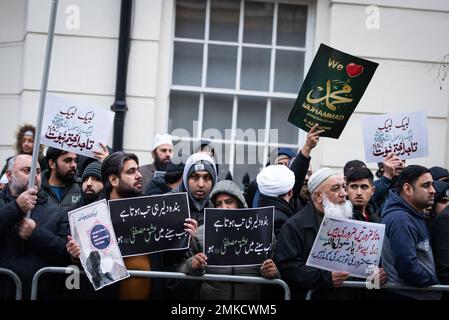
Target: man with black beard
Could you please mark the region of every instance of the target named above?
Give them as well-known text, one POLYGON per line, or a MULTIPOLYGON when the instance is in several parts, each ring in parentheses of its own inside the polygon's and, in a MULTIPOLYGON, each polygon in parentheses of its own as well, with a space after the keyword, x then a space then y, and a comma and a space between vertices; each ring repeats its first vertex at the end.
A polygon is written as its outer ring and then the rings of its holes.
MULTIPOLYGON (((68 233, 69 227, 67 216, 49 205, 46 197, 40 191, 41 179, 39 162, 37 165, 34 188, 27 189, 32 159, 31 155, 17 155, 9 160, 7 171, 8 185, 0 194, 0 267, 10 269, 18 275, 23 285, 23 297, 27 299, 30 294, 31 281, 36 271, 43 267, 49 266, 66 265, 69 260, 65 248, 66 241, 64 236, 68 233), (26 212, 30 212, 30 218, 26 218, 26 212)), ((60 298, 61 286, 56 283, 54 278, 44 278, 40 283, 39 298, 60 298)), ((11 299, 12 287, 6 282, 0 282, 0 299, 11 299)))
POLYGON ((89 164, 85 169, 82 175, 82 190, 81 199, 79 203, 79 206, 87 205, 97 200, 99 196, 103 189, 103 184, 101 172, 101 162, 95 161, 89 164))
MULTIPOLYGON (((139 171, 139 160, 135 154, 122 152, 115 152, 110 155, 103 161, 101 169, 105 196, 107 200, 119 199, 136 197, 142 195, 142 176, 139 171)), ((153 279, 145 278, 131 277, 121 281, 117 285, 117 296, 119 299, 132 300, 141 300, 151 298, 162 298, 165 287, 165 282, 160 279, 153 279)), ((181 251, 170 256, 170 253, 158 253, 147 255, 142 255, 123 258, 128 270, 159 271, 163 270, 168 266, 177 262, 175 259, 182 259, 184 252, 181 251)), ((79 258, 79 245, 71 238, 67 245, 67 249, 73 258, 79 258)), ((196 232, 197 222, 192 219, 186 219, 185 229, 192 237, 196 232)))
POLYGON ((171 137, 169 134, 157 134, 154 138, 151 153, 154 163, 145 165, 139 168, 139 170, 142 176, 142 184, 144 191, 148 184, 154 177, 155 171, 166 171, 167 167, 171 160, 173 156, 173 145, 171 137))
POLYGON ((46 155, 46 159, 49 167, 49 171, 44 171, 42 179, 42 188, 48 198, 50 204, 52 204, 58 207, 69 207, 77 203, 81 195, 80 179, 76 178, 77 162, 77 154, 50 147, 47 151, 46 155))

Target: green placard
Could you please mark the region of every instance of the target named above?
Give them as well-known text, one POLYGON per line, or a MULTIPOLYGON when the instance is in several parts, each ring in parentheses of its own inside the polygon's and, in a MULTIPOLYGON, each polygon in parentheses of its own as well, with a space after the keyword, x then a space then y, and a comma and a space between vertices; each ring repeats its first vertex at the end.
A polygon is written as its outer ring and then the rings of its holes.
POLYGON ((349 118, 353 112, 364 93, 378 65, 379 64, 363 59, 359 58, 337 50, 323 44, 321 44, 298 95, 293 108, 288 119, 291 123, 308 132, 311 127, 317 123, 325 131, 320 135, 324 137, 338 138, 343 130, 349 118))

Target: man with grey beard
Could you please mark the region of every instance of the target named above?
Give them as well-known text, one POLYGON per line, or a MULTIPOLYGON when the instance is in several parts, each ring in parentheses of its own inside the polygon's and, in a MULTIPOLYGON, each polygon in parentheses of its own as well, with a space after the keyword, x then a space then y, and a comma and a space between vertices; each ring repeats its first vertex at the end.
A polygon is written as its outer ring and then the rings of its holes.
POLYGON ((331 272, 312 267, 306 266, 306 262, 310 253, 324 215, 325 214, 346 218, 352 216, 352 206, 346 199, 346 184, 343 176, 328 168, 324 168, 311 175, 308 184, 312 200, 300 213, 293 216, 283 225, 276 245, 275 262, 283 279, 288 283, 292 291, 292 299, 304 299, 306 292, 311 289, 315 289, 314 299, 333 299, 344 298, 334 288, 340 287, 350 274, 346 272, 331 272))
MULTIPOLYGON (((18 155, 8 160, 8 168, 6 172, 8 180, 8 185, 0 194, 0 267, 10 269, 18 275, 23 285, 23 298, 29 298, 32 277, 36 271, 43 267, 50 266, 65 265, 69 258, 65 250, 65 237, 69 229, 69 225, 65 215, 58 210, 51 210, 46 197, 40 191, 41 181, 39 164, 37 164, 34 188, 26 190, 30 173, 32 159, 32 155, 18 155), (26 212, 30 212, 30 218, 25 218, 26 212)), ((60 286, 43 281, 40 287, 40 298, 55 298, 60 296, 60 286)), ((11 299, 13 290, 8 282, 0 282, 0 299, 11 299)))

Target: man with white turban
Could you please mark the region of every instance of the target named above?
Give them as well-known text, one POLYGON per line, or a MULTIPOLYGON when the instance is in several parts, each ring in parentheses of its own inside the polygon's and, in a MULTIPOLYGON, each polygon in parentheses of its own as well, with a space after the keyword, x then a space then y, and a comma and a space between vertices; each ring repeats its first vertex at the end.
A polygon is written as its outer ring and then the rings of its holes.
POLYGON ((256 179, 260 193, 259 207, 271 206, 275 206, 274 223, 274 233, 277 238, 282 226, 289 218, 295 214, 294 208, 290 205, 289 201, 293 194, 293 187, 295 183, 295 175, 287 166, 281 165, 270 165, 266 167, 258 174, 256 179))
POLYGON ((292 299, 304 299, 306 292, 311 289, 315 289, 313 299, 326 298, 334 299, 341 298, 339 292, 332 289, 341 286, 348 276, 348 272, 331 272, 305 265, 316 237, 325 212, 333 216, 345 217, 348 209, 352 216, 352 207, 346 205, 346 187, 344 177, 331 169, 322 168, 311 176, 308 183, 312 201, 298 214, 289 219, 282 228, 277 242, 275 254, 275 262, 282 276, 283 280, 287 282, 292 290, 292 299))

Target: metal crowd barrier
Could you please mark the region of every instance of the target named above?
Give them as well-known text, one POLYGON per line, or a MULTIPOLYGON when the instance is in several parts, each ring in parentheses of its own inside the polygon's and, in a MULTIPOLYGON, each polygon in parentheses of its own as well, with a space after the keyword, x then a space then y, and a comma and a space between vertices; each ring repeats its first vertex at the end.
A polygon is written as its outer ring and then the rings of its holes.
MULTIPOLYGON (((406 286, 392 283, 388 283, 383 285, 379 286, 379 289, 383 289, 404 290, 427 291, 449 291, 449 285, 436 285, 425 287, 420 287, 406 286)), ((364 281, 345 281, 341 287, 356 288, 363 288, 367 289, 367 283, 364 281)), ((313 289, 308 291, 306 295, 305 300, 312 300, 312 296, 314 291, 313 289)), ((376 290, 375 288, 371 290, 376 290)))
MULTIPOLYGON (((281 286, 284 291, 284 300, 290 300, 290 289, 284 281, 280 279, 267 279, 259 277, 228 275, 205 274, 201 276, 190 276, 183 273, 175 272, 147 271, 133 270, 128 270, 129 274, 134 277, 159 278, 166 278, 187 280, 208 281, 242 282, 261 284, 273 284, 281 286)), ((72 273, 77 270, 71 267, 44 267, 36 272, 32 280, 31 293, 31 300, 36 300, 37 298, 38 282, 41 275, 47 273, 72 273)))
POLYGON ((0 268, 0 274, 3 274, 8 276, 11 277, 15 284, 16 289, 15 294, 15 300, 22 300, 22 284, 19 277, 18 278, 17 274, 12 271, 8 269, 0 268))

